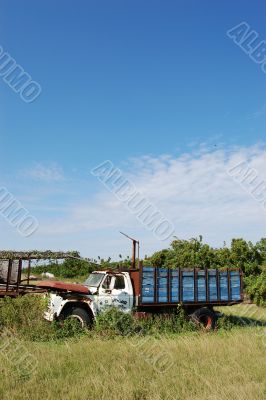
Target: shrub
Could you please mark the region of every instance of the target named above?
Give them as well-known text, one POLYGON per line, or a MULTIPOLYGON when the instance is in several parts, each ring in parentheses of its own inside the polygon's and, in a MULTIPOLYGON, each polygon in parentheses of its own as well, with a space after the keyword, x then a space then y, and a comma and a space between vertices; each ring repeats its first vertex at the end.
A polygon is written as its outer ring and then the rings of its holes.
POLYGON ((0 326, 8 328, 15 332, 18 336, 34 340, 38 340, 47 337, 51 334, 51 329, 50 325, 43 317, 44 311, 46 307, 46 301, 41 295, 27 295, 29 296, 24 296, 13 299, 8 297, 0 300, 0 326))
POLYGON ((25 295, 27 296, 18 297, 14 299, 7 297, 3 299, 0 299, 0 329, 7 328, 11 330, 16 336, 26 340, 39 341, 59 340, 77 336, 84 334, 77 322, 73 319, 62 322, 56 322, 50 323, 44 319, 44 315, 47 305, 46 299, 40 295, 25 295))
POLYGON ((87 334, 86 330, 81 328, 80 324, 78 320, 71 318, 69 318, 63 321, 53 321, 51 324, 52 335, 51 335, 50 339, 57 340, 63 340, 71 338, 77 338, 83 336, 87 334))
POLYGON ((247 292, 250 296, 253 302, 254 302, 259 306, 266 306, 266 269, 263 269, 263 270, 260 275, 254 276, 249 276, 245 278, 246 290, 247 292))
POLYGON ((103 335, 113 336, 114 335, 121 335, 123 336, 132 334, 135 330, 135 322, 132 314, 125 313, 121 311, 116 308, 111 308, 104 312, 103 312, 97 317, 95 327, 95 331, 103 335))
POLYGON ((163 334, 180 333, 186 331, 196 330, 196 326, 192 322, 188 321, 183 310, 171 314, 163 315, 151 315, 140 318, 136 318, 131 314, 127 314, 115 308, 110 308, 110 309, 100 314, 97 318, 95 328, 96 332, 104 336, 117 336, 115 335, 130 336, 135 334, 144 335, 154 335, 163 334))

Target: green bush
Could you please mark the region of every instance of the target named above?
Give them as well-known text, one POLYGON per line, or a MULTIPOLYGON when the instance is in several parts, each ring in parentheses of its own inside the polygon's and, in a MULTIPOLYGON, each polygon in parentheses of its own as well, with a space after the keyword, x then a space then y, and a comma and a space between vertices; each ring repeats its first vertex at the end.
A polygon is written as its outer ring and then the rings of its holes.
POLYGON ((95 331, 100 334, 105 336, 105 335, 109 336, 120 335, 124 336, 127 335, 131 335, 135 330, 135 322, 132 314, 125 313, 121 311, 116 308, 111 308, 98 315, 95 325, 95 331))
POLYGON ((79 336, 84 333, 78 325, 77 321, 70 319, 63 322, 49 322, 44 319, 44 313, 47 307, 47 301, 42 295, 27 295, 13 299, 8 297, 0 300, 0 330, 6 328, 10 329, 16 336, 26 340, 37 341, 42 341, 59 340, 79 336))
POLYGON ((189 320, 182 309, 177 309, 176 311, 168 314, 161 314, 148 316, 137 321, 140 331, 144 334, 152 334, 156 335, 165 334, 169 334, 185 332, 196 330, 197 328, 195 324, 189 320))
POLYGON ((246 291, 250 296, 253 302, 257 304, 259 306, 266 306, 266 269, 264 269, 261 273, 260 275, 252 276, 252 275, 245 278, 246 291))
POLYGON ((46 308, 46 301, 41 295, 32 295, 28 296, 24 296, 13 299, 8 297, 0 300, 0 327, 9 328, 19 336, 32 340, 41 340, 50 336, 51 332, 51 326, 43 317, 44 311, 46 308))
POLYGON ((50 339, 57 340, 63 340, 71 338, 78 338, 87 334, 87 333, 86 329, 82 329, 78 320, 71 318, 69 318, 63 321, 53 321, 52 323, 48 323, 51 325, 52 334, 50 338, 50 339))
POLYGON ((97 318, 95 326, 95 331, 102 336, 117 336, 115 335, 130 336, 135 334, 142 335, 151 335, 166 334, 179 333, 189 331, 196 330, 196 326, 192 322, 188 321, 183 310, 171 314, 153 315, 144 316, 139 318, 135 317, 131 314, 127 314, 115 308, 110 308, 110 309, 100 314, 97 318))

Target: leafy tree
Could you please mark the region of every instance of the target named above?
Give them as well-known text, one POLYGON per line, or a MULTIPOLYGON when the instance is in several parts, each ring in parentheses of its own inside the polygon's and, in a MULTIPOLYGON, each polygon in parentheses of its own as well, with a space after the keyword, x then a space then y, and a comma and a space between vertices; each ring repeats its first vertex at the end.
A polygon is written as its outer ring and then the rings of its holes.
POLYGON ((262 263, 266 263, 266 238, 262 238, 259 242, 256 243, 256 248, 260 256, 261 261, 262 263))
POLYGON ((251 242, 247 242, 243 239, 233 239, 231 247, 231 254, 230 256, 231 264, 238 268, 242 268, 246 275, 254 274, 258 274, 260 271, 259 265, 261 264, 262 260, 261 255, 256 246, 254 246, 251 242))
POLYGON ((259 306, 266 306, 266 269, 263 269, 260 275, 256 276, 249 276, 245 278, 246 290, 247 292, 250 296, 253 301, 259 306))
POLYGON ((172 242, 170 248, 155 253, 144 261, 145 265, 151 264, 158 267, 166 267, 173 268, 177 267, 186 268, 190 268, 197 267, 202 269, 205 268, 220 268, 233 267, 242 268, 246 275, 255 275, 260 273, 260 267, 266 258, 266 239, 263 239, 255 245, 242 239, 232 239, 231 247, 227 247, 226 244, 221 248, 216 249, 202 242, 202 235, 198 238, 193 238, 189 240, 181 240, 177 238, 172 242))
POLYGON ((150 264, 151 262, 153 266, 158 267, 169 266, 168 262, 170 258, 170 254, 168 254, 172 251, 169 249, 165 249, 161 251, 159 251, 154 253, 152 257, 145 260, 145 264, 150 264))
POLYGON ((52 273, 57 277, 69 278, 73 278, 81 276, 88 276, 93 270, 97 268, 94 263, 89 260, 81 260, 73 258, 68 258, 70 259, 66 259, 61 263, 52 261, 48 264, 44 265, 38 265, 32 269, 32 273, 40 274, 44 272, 48 272, 52 273))

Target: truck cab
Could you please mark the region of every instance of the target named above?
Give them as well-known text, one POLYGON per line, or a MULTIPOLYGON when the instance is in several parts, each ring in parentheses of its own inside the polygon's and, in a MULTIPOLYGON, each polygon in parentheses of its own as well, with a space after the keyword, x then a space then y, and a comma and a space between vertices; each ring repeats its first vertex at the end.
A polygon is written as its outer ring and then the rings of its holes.
MULTIPOLYGON (((60 292, 54 284, 54 290, 49 295, 49 305, 48 310, 45 314, 45 318, 50 321, 57 319, 75 318, 79 320, 82 326, 91 325, 97 315, 109 308, 115 307, 126 313, 130 312, 134 305, 134 299, 133 288, 130 277, 129 272, 94 271, 83 284, 83 288, 87 288, 87 293, 75 291, 72 284, 71 291, 61 291, 62 287, 60 283, 60 292)), ((66 284, 66 288, 70 285, 66 284)))
POLYGON ((133 307, 133 302, 134 298, 133 293, 133 289, 129 273, 125 272, 116 272, 116 273, 105 271, 106 272, 98 271, 94 271, 89 277, 84 284, 88 288, 90 293, 90 297, 93 301, 95 306, 96 312, 98 313, 109 307, 116 307, 125 312, 130 312, 133 307))

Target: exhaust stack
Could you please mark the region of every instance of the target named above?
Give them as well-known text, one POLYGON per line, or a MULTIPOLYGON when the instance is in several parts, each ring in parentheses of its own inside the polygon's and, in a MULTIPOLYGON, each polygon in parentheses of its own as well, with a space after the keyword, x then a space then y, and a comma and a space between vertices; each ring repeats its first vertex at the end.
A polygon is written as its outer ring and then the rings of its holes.
POLYGON ((131 268, 129 269, 136 269, 136 259, 138 259, 138 267, 139 269, 140 262, 139 258, 140 252, 140 248, 139 241, 135 239, 132 238, 126 234, 122 232, 119 232, 123 235, 132 241, 132 253, 131 268))

